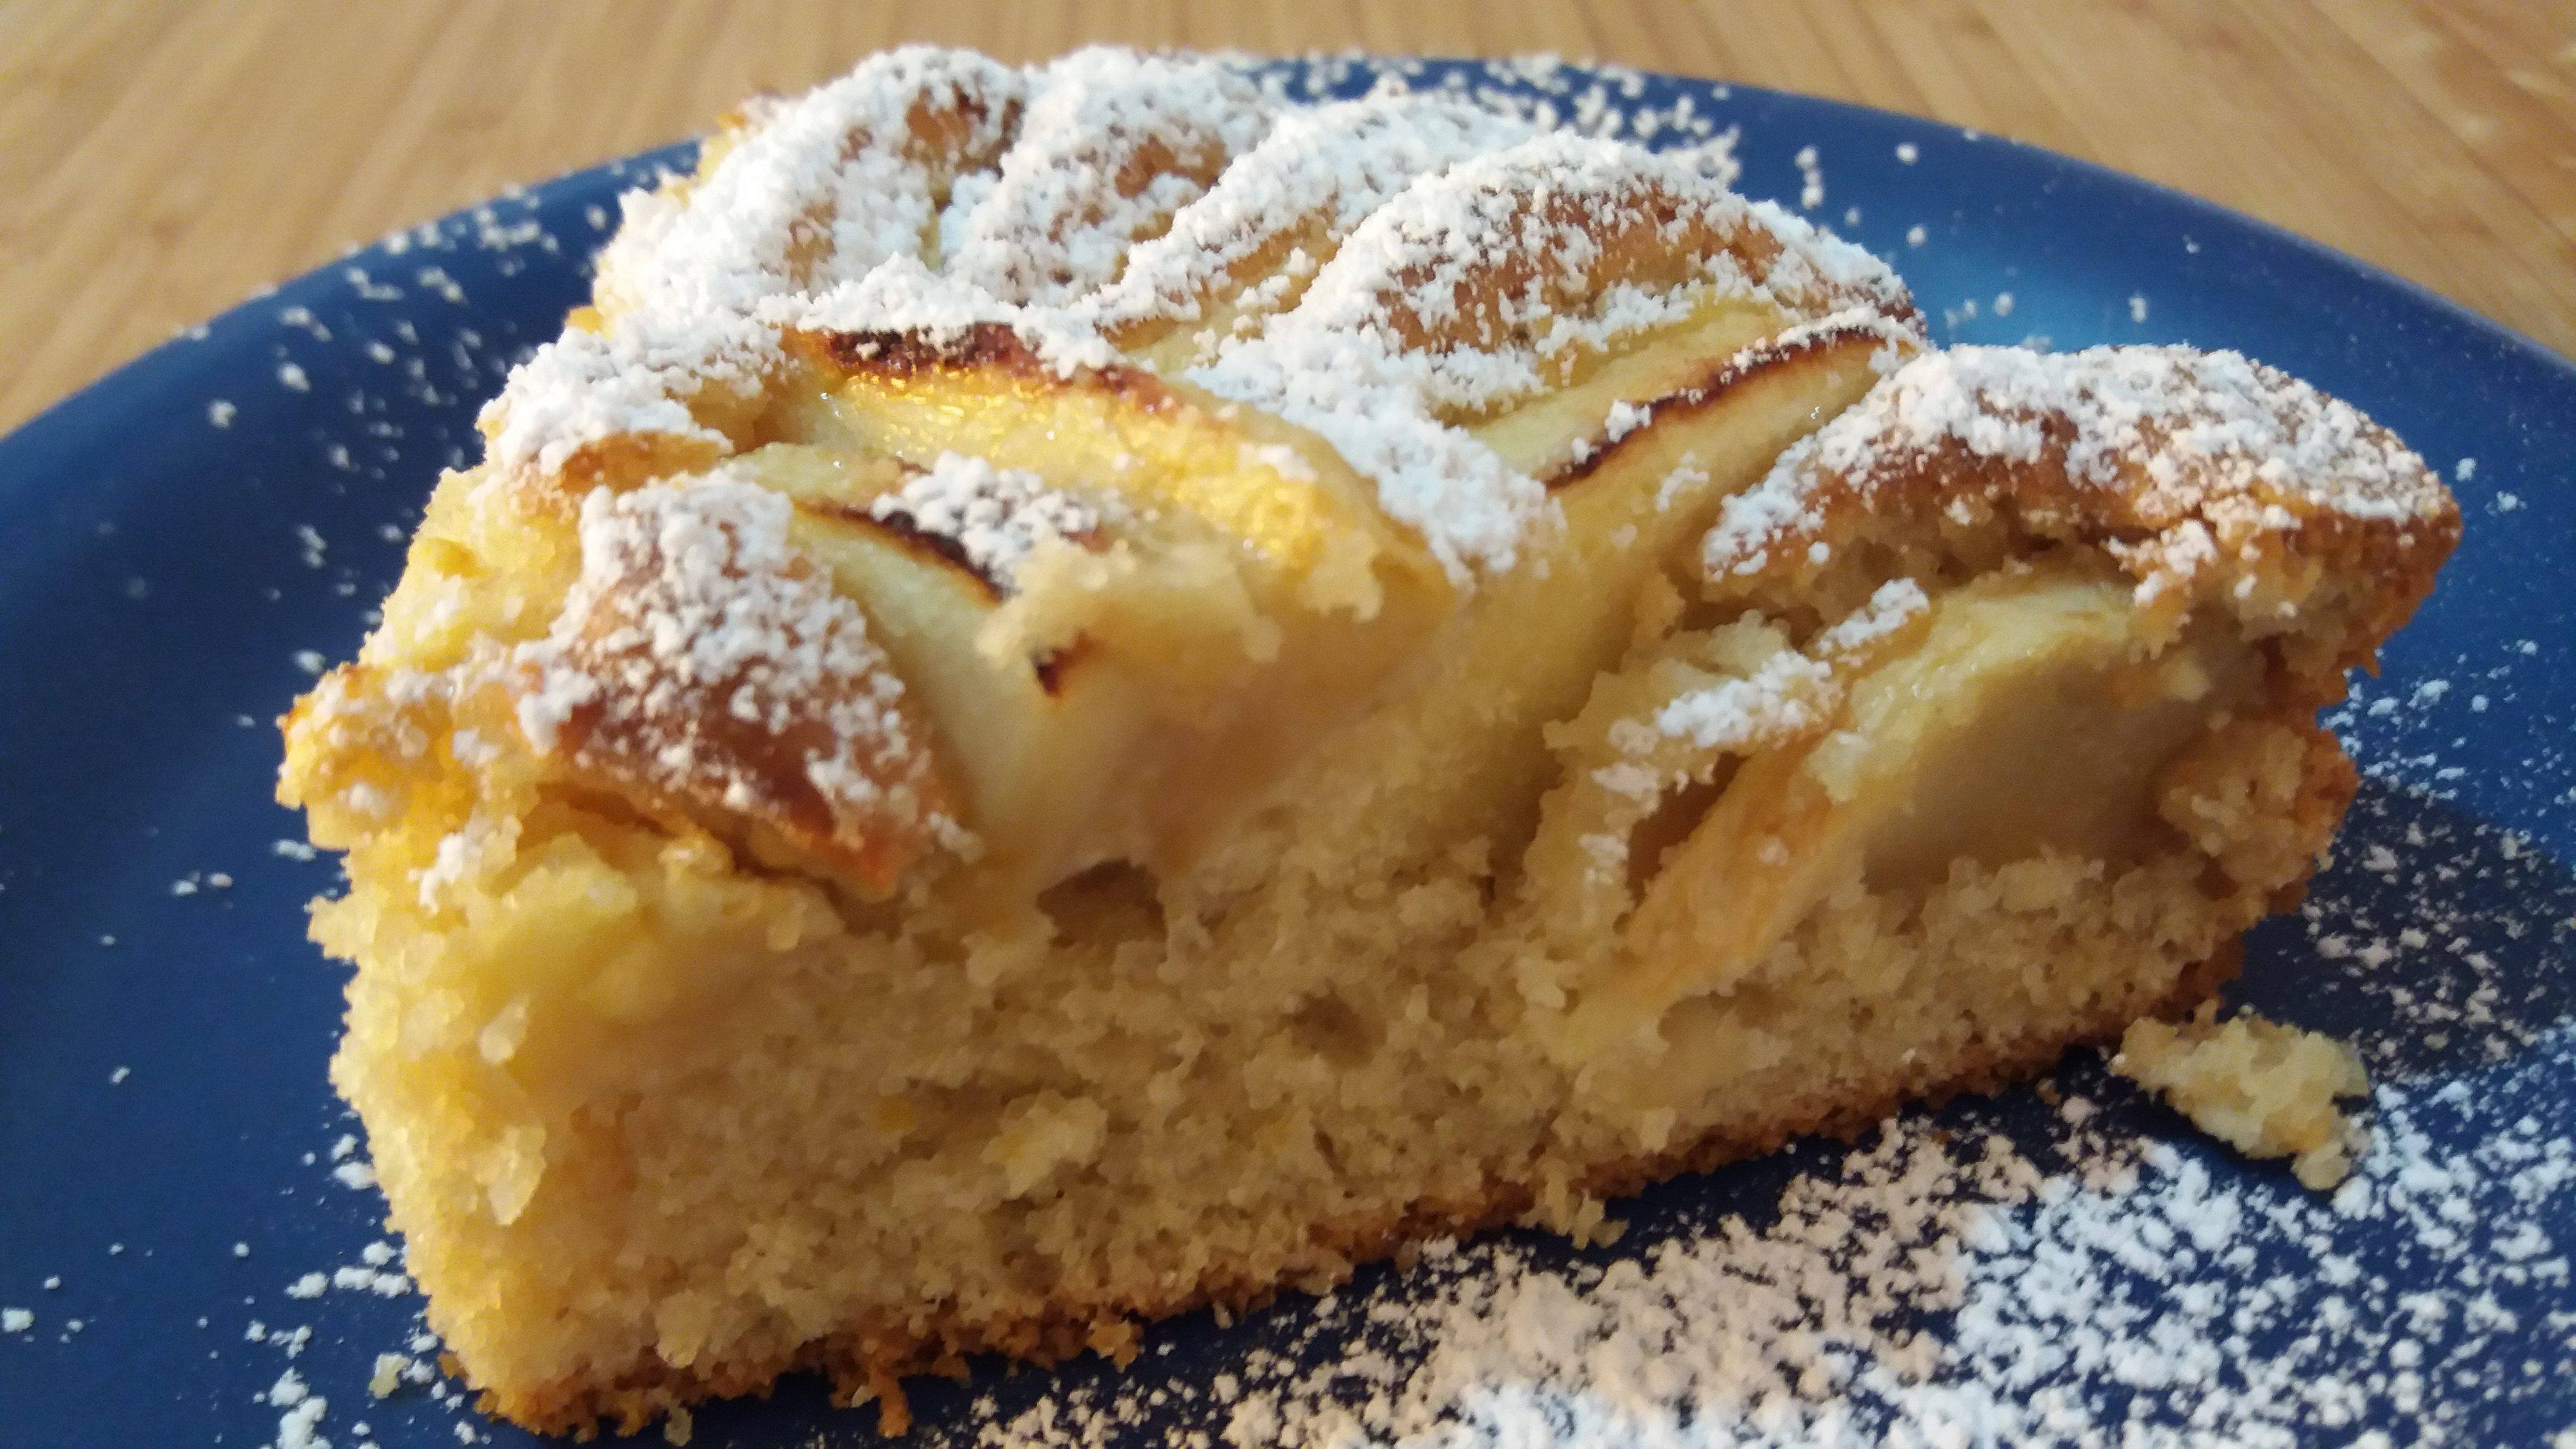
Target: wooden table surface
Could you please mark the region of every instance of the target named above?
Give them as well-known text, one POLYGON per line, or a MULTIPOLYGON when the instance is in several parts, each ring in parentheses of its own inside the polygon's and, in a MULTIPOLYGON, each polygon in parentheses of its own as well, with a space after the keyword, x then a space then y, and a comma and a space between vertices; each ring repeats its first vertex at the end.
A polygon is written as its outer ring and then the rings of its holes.
POLYGON ((1544 51, 1776 86, 1923 114, 2087 157, 2243 209, 2409 276, 2564 353, 2576 355, 2576 0, 1593 0, 1108 0, 1050 5, 1040 0, 701 0, 467 0, 463 3, 278 0, 0 0, 0 430, 182 328, 351 246, 496 192, 689 134, 745 93, 806 87, 886 45, 915 38, 976 45, 1008 59, 1037 59, 1094 39, 1282 52, 1354 47, 1389 53, 1503 54, 1544 51))

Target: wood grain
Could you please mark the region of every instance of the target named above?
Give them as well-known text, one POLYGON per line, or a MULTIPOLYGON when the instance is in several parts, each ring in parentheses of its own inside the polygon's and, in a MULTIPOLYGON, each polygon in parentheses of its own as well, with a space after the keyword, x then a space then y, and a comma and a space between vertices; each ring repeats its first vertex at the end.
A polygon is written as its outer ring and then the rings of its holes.
POLYGON ((354 245, 498 191, 683 136, 746 93, 806 87, 884 45, 916 39, 972 44, 1009 59, 1036 59, 1092 39, 1287 52, 1321 47, 1454 55, 1548 51, 1811 92, 1922 114, 2078 154, 2251 212, 2409 276, 2564 353, 2576 354, 2576 0, 1703 0, 1403 0, 1077 0, 1052 6, 1028 0, 697 0, 648 6, 637 0, 462 0, 449 4, 0 0, 0 429, 14 424, 176 330, 354 245))

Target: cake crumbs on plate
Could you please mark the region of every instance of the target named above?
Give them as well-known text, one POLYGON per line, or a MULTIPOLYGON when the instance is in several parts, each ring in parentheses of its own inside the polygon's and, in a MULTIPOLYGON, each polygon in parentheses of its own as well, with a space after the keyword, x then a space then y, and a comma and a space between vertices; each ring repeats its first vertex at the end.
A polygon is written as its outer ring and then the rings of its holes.
POLYGON ((2332 1189, 2348 1175, 2357 1125, 2347 1120, 2336 1102, 2368 1094, 2368 1081, 2358 1055, 2345 1043, 2244 1012, 2218 1023, 2214 1001, 2180 1024, 2148 1018, 2131 1024, 2110 1064, 2113 1071, 2154 1091, 2205 1131, 2254 1157, 2292 1157, 2299 1181, 2316 1190, 2332 1189))

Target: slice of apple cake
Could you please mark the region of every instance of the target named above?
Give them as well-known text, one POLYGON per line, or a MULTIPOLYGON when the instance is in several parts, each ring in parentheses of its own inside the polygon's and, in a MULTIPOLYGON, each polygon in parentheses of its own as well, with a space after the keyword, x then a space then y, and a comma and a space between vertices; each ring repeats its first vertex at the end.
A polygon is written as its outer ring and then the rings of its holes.
POLYGON ((440 482, 377 632, 288 716, 282 795, 347 862, 348 891, 315 907, 315 939, 357 967, 333 1080, 358 1111, 434 1326, 495 1411, 538 1428, 628 1422, 811 1365, 902 1424, 901 1379, 978 1351, 1130 1353, 1137 1319, 1332 1280, 1411 1237, 1517 1218, 1589 1233, 1606 1194, 2020 1072, 2212 991, 2247 925, 2296 898, 2352 791, 2351 767, 2313 717, 2423 596, 2459 525, 2451 499, 2398 440, 2337 401, 2229 353, 1929 351, 1907 291, 1871 257, 1725 189, 1722 153, 1649 153, 1426 95, 1285 106, 1216 61, 1088 50, 1033 71, 917 48, 732 120, 690 175, 631 198, 586 307, 487 411, 487 459, 440 482))

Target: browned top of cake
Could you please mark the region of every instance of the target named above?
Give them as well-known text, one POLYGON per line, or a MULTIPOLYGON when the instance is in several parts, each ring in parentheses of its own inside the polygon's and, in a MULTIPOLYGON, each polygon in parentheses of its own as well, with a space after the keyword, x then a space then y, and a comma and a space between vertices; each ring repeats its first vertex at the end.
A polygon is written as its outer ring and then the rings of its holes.
POLYGON ((2457 504, 2419 456, 2352 406, 2237 353, 2131 345, 2052 355, 2020 348, 1963 347, 1917 357, 1897 369, 1852 408, 1784 455, 1764 483, 1730 501, 1704 546, 1707 569, 1768 590, 1794 592, 1830 575, 1856 544, 1950 556, 1982 546, 2017 552, 2062 545, 2099 549, 2137 580, 2141 603, 2182 611, 2204 602, 2232 609, 2259 633, 2331 625, 2335 664, 2355 664, 2419 604, 2461 529, 2457 504))
POLYGON ((1381 504, 1459 574, 1512 566, 1520 536, 1547 513, 1545 493, 1452 427, 1464 415, 1544 391, 1569 359, 1614 338, 1677 320, 1712 295, 1761 299, 1802 320, 1859 307, 1910 337, 1918 322, 1901 282, 1868 254, 1725 188, 1733 167, 1720 152, 1667 153, 1535 126, 1452 97, 1390 96, 1301 108, 1266 99, 1223 59, 1092 49, 1025 72, 965 53, 914 46, 869 59, 848 77, 794 100, 759 106, 710 147, 697 175, 627 199, 625 226, 602 258, 596 321, 539 350, 485 415, 493 463, 518 479, 579 487, 705 465, 751 442, 760 395, 788 367, 788 332, 959 337, 976 324, 1008 326, 1068 381, 1133 361, 1119 351, 1199 320, 1227 284, 1267 270, 1267 280, 1232 298, 1223 336, 1206 336, 1189 380, 1317 430, 1379 485, 1381 504))

